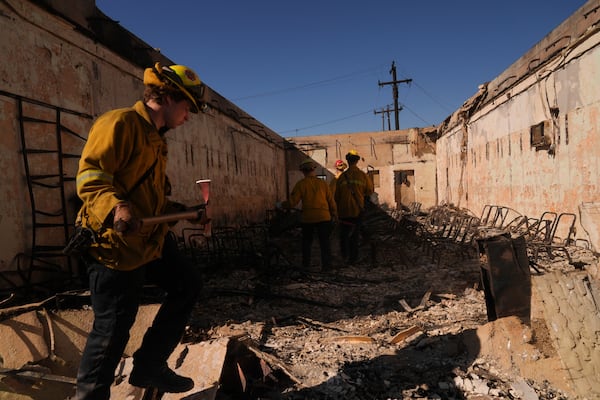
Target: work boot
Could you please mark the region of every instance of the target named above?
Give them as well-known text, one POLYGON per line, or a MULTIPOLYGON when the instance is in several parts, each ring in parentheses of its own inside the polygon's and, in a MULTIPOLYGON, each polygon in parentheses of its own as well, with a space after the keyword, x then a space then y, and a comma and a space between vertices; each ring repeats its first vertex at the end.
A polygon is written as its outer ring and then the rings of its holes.
POLYGON ((166 364, 156 368, 150 368, 142 366, 134 366, 134 367, 129 378, 129 384, 139 387, 146 388, 153 387, 163 392, 172 393, 180 393, 190 391, 194 386, 194 381, 190 378, 181 376, 172 371, 166 364))

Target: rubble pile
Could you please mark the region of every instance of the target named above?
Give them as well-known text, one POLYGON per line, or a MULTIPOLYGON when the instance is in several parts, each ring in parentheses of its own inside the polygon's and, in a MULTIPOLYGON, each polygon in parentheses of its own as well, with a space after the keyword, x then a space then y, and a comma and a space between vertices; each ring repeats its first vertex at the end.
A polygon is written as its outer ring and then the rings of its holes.
MULTIPOLYGON (((280 221, 280 229, 268 231, 265 226, 215 229, 212 238, 193 232, 180 244, 202 271, 204 287, 181 345, 172 357, 182 374, 195 378, 196 388, 184 397, 135 388, 127 384, 132 351, 151 322, 163 294, 154 287, 145 287, 145 305, 141 308, 113 388, 116 398, 251 400, 257 399, 310 400, 474 399, 583 400, 599 398, 600 388, 597 332, 600 321, 598 286, 598 261, 594 252, 582 247, 570 246, 557 253, 541 251, 531 266, 532 296, 515 296, 519 306, 526 298, 527 314, 490 315, 490 292, 485 279, 490 253, 474 240, 458 242, 422 233, 414 219, 404 226, 380 212, 371 214, 368 234, 362 238, 359 263, 346 266, 339 257, 336 232, 332 237, 335 262, 333 270, 320 270, 318 243, 314 243, 312 268, 301 270, 301 233, 293 219, 280 221)), ((0 309, 0 330, 6 335, 0 375, 0 397, 19 395, 40 400, 65 398, 73 394, 78 357, 92 322, 88 293, 77 290, 34 303, 0 309)))
MULTIPOLYGON (((233 268, 229 266, 207 270, 203 298, 191 323, 187 340, 209 340, 221 337, 243 337, 268 356, 272 368, 284 370, 290 377, 290 384, 247 386, 245 398, 320 399, 576 399, 565 382, 565 372, 548 333, 547 324, 533 306, 530 325, 504 318, 489 323, 483 291, 480 286, 480 258, 458 254, 432 257, 421 244, 404 236, 382 231, 377 234, 376 258, 370 253, 371 245, 365 244, 361 250, 364 257, 358 265, 346 266, 339 263, 335 270, 322 272, 318 266, 318 246, 313 250, 314 268, 309 271, 300 271, 300 236, 292 231, 277 246, 285 252, 284 262, 256 268, 233 268)), ((574 269, 573 265, 558 257, 538 263, 549 269, 574 269)), ((594 262, 590 253, 579 249, 578 259, 594 262)))

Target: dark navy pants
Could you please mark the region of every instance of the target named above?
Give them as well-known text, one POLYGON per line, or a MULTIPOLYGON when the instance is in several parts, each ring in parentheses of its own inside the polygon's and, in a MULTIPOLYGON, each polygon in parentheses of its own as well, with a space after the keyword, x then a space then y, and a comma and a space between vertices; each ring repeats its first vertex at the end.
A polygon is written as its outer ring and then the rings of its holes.
POLYGON ((349 263, 353 263, 358 262, 360 242, 360 235, 362 228, 362 217, 355 218, 340 218, 339 228, 341 253, 344 260, 349 263))
POLYGON ((332 230, 332 224, 329 220, 324 222, 312 223, 301 223, 302 235, 302 255, 303 269, 309 269, 311 261, 311 252, 314 235, 315 230, 316 231, 319 243, 321 255, 321 265, 323 269, 329 269, 331 266, 331 256, 330 237, 332 230))
POLYGON ((104 400, 110 398, 110 387, 114 379, 115 370, 120 360, 129 338, 129 332, 134 322, 139 306, 144 284, 155 284, 164 290, 165 296, 152 324, 145 335, 141 346, 134 354, 134 363, 150 367, 164 365, 182 337, 187 322, 201 289, 199 271, 179 253, 174 237, 167 235, 162 258, 131 271, 120 271, 109 268, 97 262, 88 262, 88 272, 92 306, 94 313, 94 323, 84 349, 77 377, 77 400, 104 400))

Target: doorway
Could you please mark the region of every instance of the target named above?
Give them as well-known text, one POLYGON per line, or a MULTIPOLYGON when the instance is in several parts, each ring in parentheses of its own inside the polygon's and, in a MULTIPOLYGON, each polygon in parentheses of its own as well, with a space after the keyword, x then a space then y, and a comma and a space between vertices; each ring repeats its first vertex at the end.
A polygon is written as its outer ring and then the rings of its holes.
POLYGON ((396 205, 397 209, 409 207, 411 203, 414 203, 416 198, 414 170, 399 170, 394 172, 394 189, 396 205))

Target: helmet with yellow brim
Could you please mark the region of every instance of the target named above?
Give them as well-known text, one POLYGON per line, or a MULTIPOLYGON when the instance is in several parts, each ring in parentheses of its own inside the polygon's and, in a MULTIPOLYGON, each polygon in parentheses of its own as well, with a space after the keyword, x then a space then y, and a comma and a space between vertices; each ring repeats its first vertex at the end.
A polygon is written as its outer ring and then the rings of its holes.
POLYGON ((203 98, 205 87, 195 72, 191 68, 181 65, 172 65, 168 67, 162 66, 157 62, 154 66, 146 69, 144 73, 144 84, 161 87, 168 85, 177 89, 187 96, 192 105, 191 111, 198 114, 203 98))

